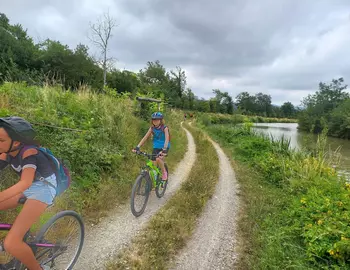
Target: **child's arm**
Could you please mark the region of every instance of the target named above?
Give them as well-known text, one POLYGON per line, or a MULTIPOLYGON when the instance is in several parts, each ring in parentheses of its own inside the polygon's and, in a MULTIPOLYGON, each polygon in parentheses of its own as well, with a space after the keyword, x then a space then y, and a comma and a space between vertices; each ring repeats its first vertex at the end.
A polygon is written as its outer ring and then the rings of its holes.
POLYGON ((152 132, 152 129, 151 126, 145 135, 142 139, 137 146, 138 147, 140 148, 150 136, 152 132))
MULTIPOLYGON (((30 187, 34 179, 35 175, 36 168, 33 168, 32 164, 29 165, 22 170, 20 181, 14 185, 9 188, 5 189, 4 191, 0 192, 0 202, 4 201, 17 195, 24 192, 24 191, 30 187)), ((24 152, 23 156, 23 160, 28 157, 29 157, 38 153, 36 149, 29 149, 24 152)))
POLYGON ((1 153, 3 154, 0 154, 0 170, 4 169, 8 164, 7 159, 7 155, 5 153, 1 153))
POLYGON ((169 141, 169 131, 167 126, 164 130, 165 136, 165 141, 164 145, 163 150, 167 150, 169 141))

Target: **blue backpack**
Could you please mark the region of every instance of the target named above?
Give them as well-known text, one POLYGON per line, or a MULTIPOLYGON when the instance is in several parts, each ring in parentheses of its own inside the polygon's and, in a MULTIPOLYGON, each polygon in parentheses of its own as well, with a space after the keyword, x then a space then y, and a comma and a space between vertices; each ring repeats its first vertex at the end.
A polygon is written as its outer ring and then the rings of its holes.
MULTIPOLYGON (((62 159, 57 159, 49 149, 44 147, 30 146, 24 146, 20 152, 21 157, 23 154, 27 149, 34 148, 38 150, 44 154, 48 159, 49 160, 54 171, 56 176, 57 186, 58 187, 54 187, 50 182, 44 180, 46 183, 50 185, 56 189, 56 196, 58 196, 64 192, 70 186, 71 182, 71 178, 69 169, 67 168, 62 159)), ((39 181, 41 180, 39 179, 35 179, 39 181)))

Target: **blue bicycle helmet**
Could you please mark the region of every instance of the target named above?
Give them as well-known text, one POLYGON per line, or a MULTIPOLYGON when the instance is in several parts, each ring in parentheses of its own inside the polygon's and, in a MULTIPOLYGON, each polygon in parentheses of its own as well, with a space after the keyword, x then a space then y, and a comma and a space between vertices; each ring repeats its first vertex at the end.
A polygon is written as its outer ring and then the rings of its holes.
POLYGON ((160 112, 156 112, 152 114, 152 120, 155 119, 163 119, 163 114, 160 112))

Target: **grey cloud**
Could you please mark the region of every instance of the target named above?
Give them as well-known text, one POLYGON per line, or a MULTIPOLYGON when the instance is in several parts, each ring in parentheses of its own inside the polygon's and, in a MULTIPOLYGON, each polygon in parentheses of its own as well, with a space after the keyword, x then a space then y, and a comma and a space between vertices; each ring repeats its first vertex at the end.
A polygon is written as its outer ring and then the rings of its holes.
MULTIPOLYGON (((67 1, 18 0, 0 2, 0 10, 6 13, 12 21, 22 23, 31 35, 60 40, 73 48, 80 42, 90 45, 92 53, 94 49, 86 37, 89 30, 88 23, 96 20, 99 15, 108 8, 119 23, 111 42, 110 53, 119 60, 117 64, 119 68, 133 68, 138 69, 145 66, 147 61, 158 60, 168 68, 174 68, 177 64, 186 70, 192 70, 192 78, 188 78, 190 85, 197 96, 206 97, 210 96, 211 88, 221 88, 235 96, 240 91, 262 91, 272 95, 272 99, 283 101, 283 97, 292 98, 291 102, 299 103, 300 94, 316 88, 319 80, 329 80, 336 75, 350 73, 350 64, 349 49, 341 42, 333 46, 342 46, 338 54, 332 51, 321 51, 316 40, 324 38, 345 23, 342 17, 350 15, 350 2, 346 0, 323 0, 315 1, 293 0, 245 0, 224 0, 216 1, 206 0, 178 1, 162 0, 136 0, 132 2, 125 0, 106 0, 102 1, 86 0, 67 1), (289 63, 298 56, 298 49, 305 49, 305 56, 298 62, 289 63), (63 19, 54 24, 50 18, 51 13, 63 19), (221 78, 230 83, 214 85, 221 78), (299 93, 297 98, 292 91, 299 93), (323 55, 335 55, 328 58, 323 55), (304 40, 314 40, 308 43, 304 40)), ((329 46, 337 41, 327 39, 321 46, 329 46)))

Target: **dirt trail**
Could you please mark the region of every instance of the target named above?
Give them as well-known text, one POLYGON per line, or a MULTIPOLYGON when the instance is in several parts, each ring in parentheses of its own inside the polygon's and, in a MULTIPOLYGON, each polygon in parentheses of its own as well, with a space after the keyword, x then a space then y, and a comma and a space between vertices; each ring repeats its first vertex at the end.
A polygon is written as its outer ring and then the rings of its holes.
POLYGON ((169 174, 169 181, 166 193, 163 198, 158 199, 153 192, 150 197, 145 212, 138 218, 134 217, 131 212, 129 202, 113 210, 111 216, 107 217, 97 225, 93 227, 89 227, 86 232, 86 236, 82 252, 74 269, 79 270, 104 269, 104 264, 130 242, 133 237, 142 229, 147 222, 166 202, 177 190, 183 181, 188 177, 196 158, 196 148, 194 140, 190 132, 184 128, 188 141, 188 149, 182 161, 178 164, 177 168, 174 172, 169 174))
POLYGON ((219 158, 220 168, 220 177, 214 194, 211 200, 207 204, 205 209, 201 217, 198 221, 197 228, 188 244, 175 260, 173 263, 173 269, 216 269, 233 269, 237 256, 234 249, 236 244, 236 235, 237 219, 239 208, 239 202, 238 195, 239 187, 229 160, 219 145, 210 139, 216 150, 219 158))

